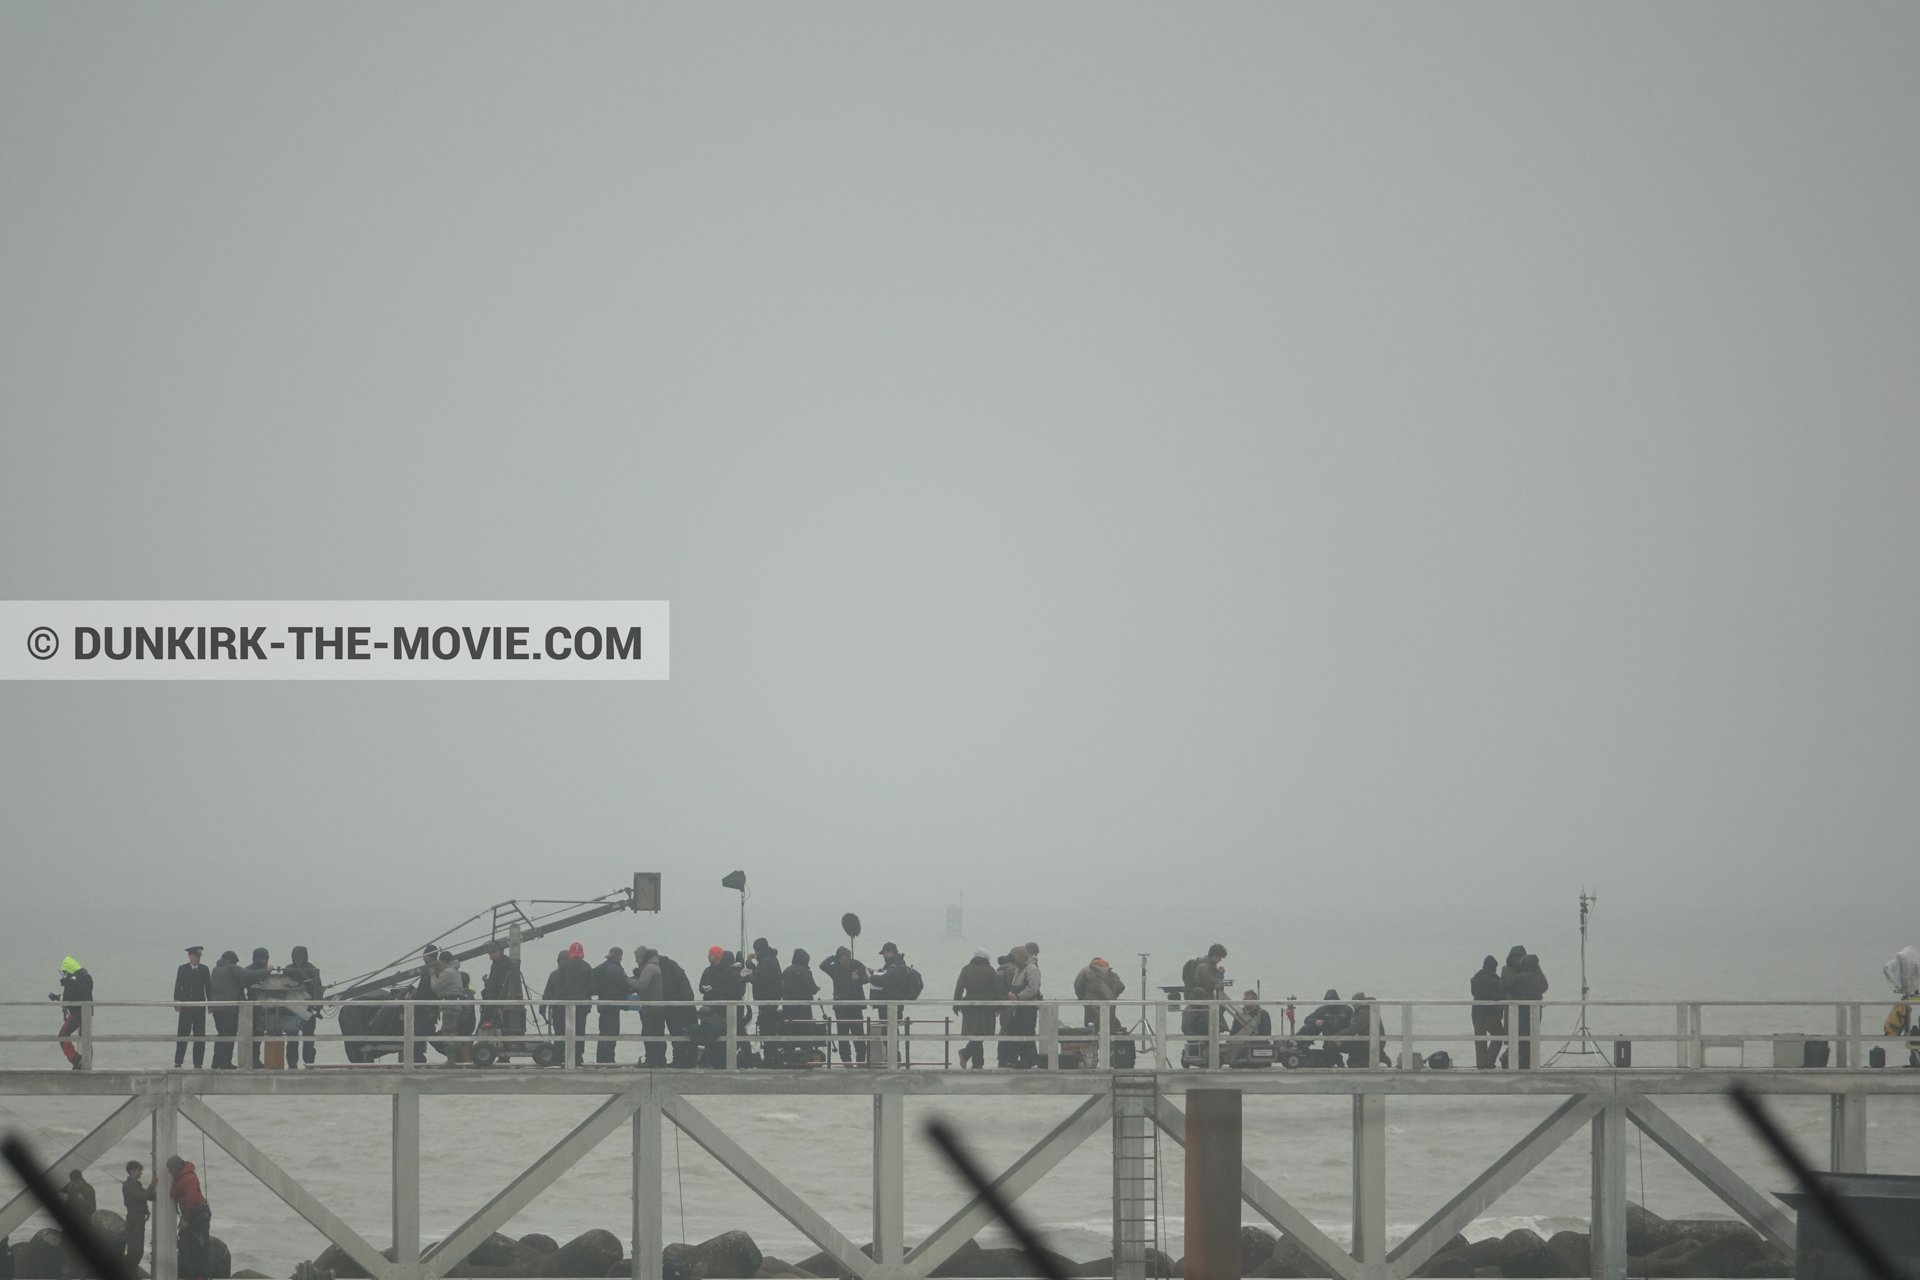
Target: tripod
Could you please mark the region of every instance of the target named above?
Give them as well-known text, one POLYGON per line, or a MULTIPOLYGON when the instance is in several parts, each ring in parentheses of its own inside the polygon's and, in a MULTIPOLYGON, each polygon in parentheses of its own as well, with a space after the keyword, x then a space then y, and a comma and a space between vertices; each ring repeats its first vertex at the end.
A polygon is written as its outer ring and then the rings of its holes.
POLYGON ((1611 1060, 1590 1031, 1587 1014, 1589 990, 1586 960, 1589 916, 1598 896, 1582 890, 1579 896, 1579 920, 1581 980, 1578 1022, 1569 1037, 1544 1065, 1551 1065, 1564 1056, 1580 1057, 1595 1056, 1610 1064, 1611 1060))

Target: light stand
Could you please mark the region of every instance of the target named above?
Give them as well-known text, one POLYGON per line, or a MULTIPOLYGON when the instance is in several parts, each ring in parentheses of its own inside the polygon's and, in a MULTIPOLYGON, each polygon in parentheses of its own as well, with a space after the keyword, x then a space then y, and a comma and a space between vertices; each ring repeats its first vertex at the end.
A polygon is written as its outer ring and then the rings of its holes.
POLYGON ((747 886, 746 875, 743 870, 736 870, 721 878, 722 887, 737 890, 740 894, 740 948, 737 954, 743 963, 746 957, 746 943, 745 904, 747 897, 747 886))
POLYGON ((1589 990, 1586 960, 1589 916, 1598 896, 1582 890, 1579 896, 1580 1005, 1577 1025, 1568 1039, 1545 1065, 1550 1065, 1565 1056, 1583 1057, 1594 1056, 1610 1062, 1607 1054, 1593 1036, 1588 1025, 1587 1006, 1589 990))

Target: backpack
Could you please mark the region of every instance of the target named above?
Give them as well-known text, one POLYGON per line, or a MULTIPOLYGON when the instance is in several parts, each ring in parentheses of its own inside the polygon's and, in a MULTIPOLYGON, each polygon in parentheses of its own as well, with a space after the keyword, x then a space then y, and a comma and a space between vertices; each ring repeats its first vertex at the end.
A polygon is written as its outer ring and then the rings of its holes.
POLYGON ((908 965, 900 993, 901 997, 907 1000, 915 1000, 920 997, 924 989, 924 979, 918 970, 908 965))

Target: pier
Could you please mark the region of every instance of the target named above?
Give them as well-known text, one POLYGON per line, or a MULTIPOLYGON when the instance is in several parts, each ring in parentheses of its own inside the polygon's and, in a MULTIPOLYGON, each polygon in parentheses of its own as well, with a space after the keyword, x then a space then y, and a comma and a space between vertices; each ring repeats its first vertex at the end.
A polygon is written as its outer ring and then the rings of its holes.
MULTIPOLYGON (((1592 1147, 1592 1278, 1626 1280, 1627 1133, 1637 1128, 1771 1243, 1793 1249, 1792 1215, 1724 1163, 1660 1105, 1671 1096, 1724 1094, 1736 1081, 1762 1095, 1828 1098, 1831 1116, 1830 1169, 1865 1171, 1868 1112, 1875 1096, 1920 1095, 1920 1072, 1863 1067, 1863 1051, 1878 1044, 1905 1059, 1906 1043, 1862 1035, 1863 1004, 1665 1005, 1662 1029, 1634 1041, 1673 1060, 1659 1065, 1613 1066, 1595 1049, 1534 1070, 1429 1069, 1419 1049, 1473 1043, 1471 1034, 1438 1032, 1466 1024, 1464 1002, 1380 1002, 1371 1021, 1372 1067, 1244 1070, 1225 1065, 1238 1051, 1213 1009, 1204 1035, 1164 1031, 1181 1013, 1177 1002, 1118 1002, 1114 1012, 1158 1031, 1138 1045, 1138 1069, 1112 1069, 1113 1031, 1062 1031, 1060 1018, 1081 1016, 1081 1001, 1046 1005, 1038 1032, 1054 1070, 959 1070, 913 1059, 958 1039, 942 1018, 877 1020, 868 1039, 876 1066, 781 1069, 433 1065, 343 1065, 293 1071, 125 1069, 0 1070, 0 1094, 21 1098, 119 1098, 115 1111, 48 1168, 89 1163, 146 1124, 157 1167, 179 1147, 184 1120, 379 1280, 436 1280, 538 1197, 587 1152, 622 1133, 631 1146, 631 1234, 636 1280, 661 1280, 661 1135, 675 1127, 858 1280, 922 1280, 990 1222, 983 1202, 959 1203, 927 1238, 907 1247, 903 1182, 906 1099, 969 1096, 1076 1098, 1076 1108, 997 1176, 1001 1193, 1016 1199, 1082 1145, 1105 1133, 1112 1149, 1114 1280, 1145 1280, 1157 1139, 1185 1143, 1185 1094, 1194 1089, 1235 1089, 1245 1096, 1334 1095, 1352 1100, 1352 1249, 1341 1246, 1243 1164, 1242 1203, 1343 1280, 1405 1280, 1560 1146, 1585 1131, 1592 1147), (351 1224, 316 1198, 218 1113, 225 1097, 353 1097, 390 1099, 391 1261, 372 1242, 373 1223, 351 1224), (423 1249, 420 1222, 420 1100, 424 1097, 561 1097, 598 1100, 597 1108, 436 1245, 423 1249), (729 1094, 783 1099, 870 1097, 872 1110, 871 1257, 701 1110, 701 1099, 729 1094), (1554 1108, 1405 1239, 1387 1248, 1388 1117, 1396 1099, 1423 1096, 1537 1096, 1554 1108), (1815 1034, 1780 1029, 1788 1009, 1838 1029, 1824 1039, 1826 1066, 1772 1066, 1815 1034), (1062 1048, 1077 1037, 1098 1046, 1088 1065, 1061 1068, 1062 1048), (1767 1046, 1770 1065, 1744 1065, 1749 1045, 1767 1046), (1709 1052, 1738 1049, 1740 1064, 1709 1065, 1709 1052), (1750 1029, 1707 1032, 1708 1021, 1750 1029)), ((88 1013, 86 1055, 135 1043, 171 1053, 173 1034, 101 1034, 108 1016, 145 1006, 102 1006, 88 1013)), ((171 1207, 160 1197, 154 1280, 176 1280, 171 1207)), ((37 1207, 23 1193, 0 1209, 0 1233, 15 1231, 37 1207)), ((631 1058, 643 1037, 620 1035, 620 1053, 631 1058)), ((250 1030, 242 1030, 237 1061, 250 1065, 250 1030)), ((47 1034, 1 1039, 52 1043, 47 1034)), ((1549 1051, 1563 1036, 1539 1036, 1549 1051)))

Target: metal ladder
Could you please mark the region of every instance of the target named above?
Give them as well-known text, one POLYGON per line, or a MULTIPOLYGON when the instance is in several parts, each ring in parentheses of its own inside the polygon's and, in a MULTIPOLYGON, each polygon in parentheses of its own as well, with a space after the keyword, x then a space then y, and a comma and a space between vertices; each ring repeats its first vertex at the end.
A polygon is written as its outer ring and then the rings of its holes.
POLYGON ((1158 1085, 1152 1072, 1114 1074, 1113 1274, 1116 1280, 1144 1280, 1165 1270, 1156 1260, 1151 1273, 1148 1269, 1149 1258, 1158 1259, 1160 1205, 1159 1134, 1154 1115, 1158 1085))

